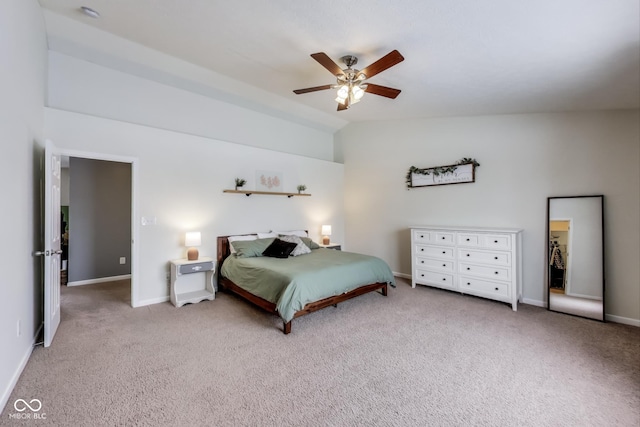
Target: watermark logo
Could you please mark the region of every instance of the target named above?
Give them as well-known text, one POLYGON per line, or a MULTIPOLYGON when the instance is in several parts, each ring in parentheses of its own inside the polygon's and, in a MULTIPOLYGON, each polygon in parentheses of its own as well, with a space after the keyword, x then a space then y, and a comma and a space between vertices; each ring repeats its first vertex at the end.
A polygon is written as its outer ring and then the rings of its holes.
POLYGON ((42 407, 42 402, 38 399, 33 399, 29 402, 27 402, 23 399, 17 399, 14 403, 14 409, 19 412, 23 412, 28 409, 34 412, 39 412, 42 407))
POLYGON ((9 419, 32 419, 36 420, 41 419, 43 420, 46 419, 46 413, 41 413, 42 406, 42 402, 38 399, 32 399, 28 401, 24 399, 17 399, 14 403, 14 408, 18 413, 9 414, 9 419))

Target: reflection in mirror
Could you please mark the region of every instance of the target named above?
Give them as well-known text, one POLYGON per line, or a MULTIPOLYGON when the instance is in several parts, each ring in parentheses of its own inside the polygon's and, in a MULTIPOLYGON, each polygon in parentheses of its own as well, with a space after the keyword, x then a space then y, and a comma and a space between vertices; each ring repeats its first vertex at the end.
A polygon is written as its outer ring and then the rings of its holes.
POLYGON ((547 282, 549 310, 604 321, 604 248, 603 195, 594 196, 550 197, 547 202, 547 232, 548 248, 547 253, 548 267, 547 282))

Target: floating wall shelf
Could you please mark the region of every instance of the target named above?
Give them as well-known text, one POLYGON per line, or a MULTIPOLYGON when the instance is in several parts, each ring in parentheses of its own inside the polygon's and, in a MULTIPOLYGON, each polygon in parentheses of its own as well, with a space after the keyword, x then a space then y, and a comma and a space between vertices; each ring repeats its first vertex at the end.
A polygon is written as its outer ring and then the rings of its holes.
POLYGON ((311 196, 311 194, 303 193, 276 192, 255 191, 249 190, 229 190, 223 190, 224 194, 225 193, 246 194, 244 195, 249 196, 252 194, 269 195, 275 195, 286 196, 290 198, 294 196, 311 196))

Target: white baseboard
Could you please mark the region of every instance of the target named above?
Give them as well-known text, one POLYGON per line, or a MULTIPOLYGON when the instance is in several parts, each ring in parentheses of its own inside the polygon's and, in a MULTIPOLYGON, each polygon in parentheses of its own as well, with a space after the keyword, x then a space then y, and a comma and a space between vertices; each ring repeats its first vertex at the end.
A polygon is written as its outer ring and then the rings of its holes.
POLYGON ((397 272, 392 272, 392 273, 394 277, 398 277, 406 279, 411 280, 412 278, 410 274, 401 273, 397 272))
POLYGON ((32 353, 38 337, 43 327, 42 323, 34 335, 31 345, 28 348, 26 352, 23 356, 6 389, 2 393, 0 400, 0 413, 3 412, 8 400, 20 377, 29 360, 32 353))
POLYGON ((94 284, 115 281, 129 279, 131 279, 131 273, 126 275, 115 276, 92 279, 84 280, 80 281, 68 282, 66 286, 78 286, 94 284))
POLYGON ((605 314, 605 319, 610 322, 624 324, 633 326, 638 327, 640 327, 640 319, 636 319, 628 318, 623 317, 609 314, 605 314))
POLYGON ((523 298, 521 302, 524 304, 526 304, 540 307, 547 308, 547 303, 544 301, 535 300, 526 298, 523 298))

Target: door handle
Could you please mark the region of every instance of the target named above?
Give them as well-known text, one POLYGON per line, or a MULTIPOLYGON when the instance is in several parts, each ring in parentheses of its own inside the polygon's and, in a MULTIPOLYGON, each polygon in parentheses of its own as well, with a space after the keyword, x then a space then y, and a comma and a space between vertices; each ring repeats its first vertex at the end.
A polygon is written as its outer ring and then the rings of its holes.
POLYGON ((34 256, 48 256, 49 252, 47 251, 35 251, 34 254, 34 256))

